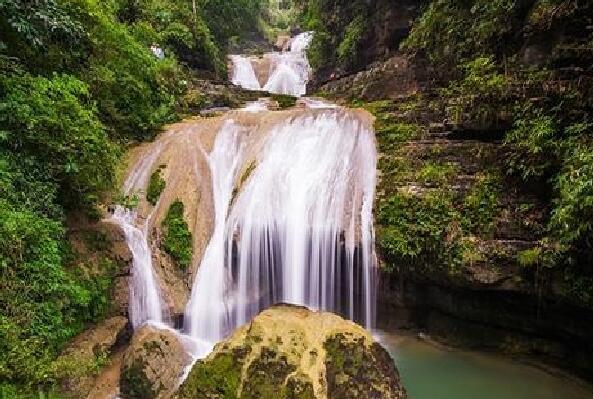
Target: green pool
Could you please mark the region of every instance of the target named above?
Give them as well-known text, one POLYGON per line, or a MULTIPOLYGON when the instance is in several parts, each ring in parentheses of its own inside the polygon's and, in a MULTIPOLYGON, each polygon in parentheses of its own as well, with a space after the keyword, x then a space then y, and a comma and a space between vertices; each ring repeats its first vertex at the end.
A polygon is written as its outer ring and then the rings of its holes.
POLYGON ((593 387, 562 376, 553 375, 538 368, 493 355, 449 349, 411 336, 399 336, 378 331, 374 336, 385 346, 395 360, 405 386, 411 399, 593 399, 593 387))

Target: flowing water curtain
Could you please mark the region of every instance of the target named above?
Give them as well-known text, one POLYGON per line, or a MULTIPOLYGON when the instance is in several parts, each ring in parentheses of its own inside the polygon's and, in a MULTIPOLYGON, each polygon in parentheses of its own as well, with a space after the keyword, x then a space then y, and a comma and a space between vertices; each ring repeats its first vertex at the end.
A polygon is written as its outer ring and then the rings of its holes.
POLYGON ((226 265, 232 275, 236 291, 234 309, 235 324, 239 325, 246 322, 262 309, 278 302, 287 302, 341 313, 371 328, 374 311, 374 275, 375 262, 373 248, 372 205, 374 193, 376 157, 372 132, 362 126, 358 119, 347 113, 327 112, 315 117, 301 117, 276 128, 262 152, 256 169, 240 194, 230 214, 227 229, 228 247, 233 249, 226 265))
POLYGON ((243 150, 241 127, 230 119, 224 123, 216 138, 213 149, 208 158, 211 174, 214 211, 214 230, 199 267, 193 286, 190 300, 187 306, 185 316, 186 328, 192 336, 201 340, 212 343, 219 341, 233 326, 229 319, 228 302, 232 300, 230 296, 230 277, 224 266, 228 252, 226 248, 225 231, 226 218, 233 195, 233 190, 241 166, 243 150))
POLYGON ((372 206, 374 195, 376 154, 373 135, 356 116, 345 111, 332 110, 286 121, 274 128, 259 156, 255 167, 239 192, 234 194, 242 161, 241 128, 230 121, 220 131, 209 159, 211 169, 215 210, 215 229, 198 272, 186 312, 190 333, 194 337, 214 344, 236 327, 248 321, 261 310, 275 303, 286 302, 338 312, 371 328, 374 315, 374 283, 375 263, 373 245, 372 206))
POLYGON ((250 58, 239 55, 231 55, 230 59, 233 66, 231 80, 234 84, 250 90, 262 90, 277 94, 286 94, 299 97, 306 94, 306 85, 309 79, 311 70, 306 55, 306 50, 312 38, 312 32, 306 32, 296 36, 292 41, 290 47, 290 51, 269 53, 265 56, 270 60, 270 72, 266 83, 263 88, 260 85, 250 58))
POLYGON ((306 54, 306 50, 312 38, 312 32, 306 32, 300 34, 293 39, 290 46, 290 51, 279 53, 270 53, 271 63, 271 72, 267 82, 264 87, 263 90, 273 93, 292 95, 298 97, 306 94, 306 86, 310 76, 311 70, 306 54))

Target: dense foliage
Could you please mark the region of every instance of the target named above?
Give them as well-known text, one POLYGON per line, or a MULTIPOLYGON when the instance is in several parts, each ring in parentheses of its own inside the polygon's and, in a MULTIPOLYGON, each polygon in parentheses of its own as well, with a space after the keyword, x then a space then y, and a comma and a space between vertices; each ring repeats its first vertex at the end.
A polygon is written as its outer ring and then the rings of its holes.
POLYGON ((55 364, 56 356, 66 342, 90 323, 101 320, 107 309, 112 264, 99 260, 93 273, 89 273, 67 240, 70 234, 65 225, 66 216, 76 213, 75 219, 100 216, 96 207, 106 192, 114 188, 117 165, 123 144, 153 137, 163 124, 176 119, 185 102, 181 100, 196 73, 221 77, 225 70, 225 54, 228 42, 253 30, 266 2, 257 0, 207 1, 131 0, 0 0, 0 271, 2 275, 0 286, 0 394, 14 396, 18 393, 54 385, 66 366, 55 364))
POLYGON ((302 27, 307 30, 314 31, 315 35, 308 52, 310 62, 314 68, 321 69, 327 66, 335 66, 339 69, 345 70, 362 66, 359 55, 364 41, 365 36, 372 26, 368 20, 371 11, 367 2, 362 0, 349 1, 310 0, 301 2, 304 9, 302 17, 302 27))

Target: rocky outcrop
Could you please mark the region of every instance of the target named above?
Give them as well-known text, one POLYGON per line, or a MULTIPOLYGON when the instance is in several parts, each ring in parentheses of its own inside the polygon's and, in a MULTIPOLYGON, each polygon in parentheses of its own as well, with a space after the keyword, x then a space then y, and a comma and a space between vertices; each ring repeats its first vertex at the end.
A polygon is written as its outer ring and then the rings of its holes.
POLYGON ((280 305, 263 312, 249 324, 239 329, 227 340, 219 344, 208 358, 197 363, 176 395, 176 399, 211 398, 303 399, 322 398, 363 398, 402 399, 407 397, 392 359, 380 345, 374 342, 368 333, 361 327, 334 314, 313 312, 303 308, 286 305, 280 305))
POLYGON ((120 377, 120 394, 123 399, 162 399, 169 398, 177 387, 183 373, 184 368, 190 363, 190 358, 179 339, 176 333, 170 330, 163 330, 150 326, 144 326, 135 333, 131 343, 124 356, 120 377))
POLYGON ((64 351, 58 360, 57 363, 66 376, 62 382, 62 388, 74 398, 85 398, 95 384, 94 370, 97 365, 104 364, 117 350, 129 335, 128 322, 125 317, 117 316, 106 320, 102 323, 82 333, 73 340, 64 351))
MULTIPOLYGON (((377 135, 380 152, 380 177, 377 192, 378 210, 392 198, 407 199, 419 207, 411 207, 404 200, 397 206, 415 223, 429 223, 434 233, 440 230, 436 222, 420 220, 426 213, 436 218, 445 215, 446 227, 435 245, 425 236, 419 244, 424 248, 418 255, 406 257, 379 245, 379 254, 383 268, 378 298, 378 326, 387 329, 420 329, 448 343, 479 349, 495 350, 516 355, 525 355, 575 371, 588 379, 593 378, 593 347, 589 338, 593 323, 593 311, 573 302, 562 292, 563 275, 541 266, 538 259, 545 222, 546 207, 535 187, 522 185, 505 174, 505 163, 509 150, 501 143, 501 132, 477 130, 473 127, 449 124, 445 115, 428 107, 421 101, 411 98, 382 104, 387 109, 376 113, 380 124, 377 135), (440 203, 443 208, 431 207, 426 198, 451 198, 440 203), (415 132, 401 139, 394 138, 405 127, 415 132), (456 244, 461 248, 457 255, 451 250, 456 244)), ((377 238, 380 244, 387 234, 385 228, 397 227, 396 222, 378 224, 377 238)), ((432 96, 431 102, 438 105, 438 97, 432 96)))
POLYGON ((383 61, 374 62, 364 70, 357 73, 329 80, 322 83, 312 82, 307 89, 335 98, 357 98, 367 100, 390 98, 396 98, 416 93, 429 84, 430 67, 420 60, 412 60, 405 56, 397 55, 383 61))

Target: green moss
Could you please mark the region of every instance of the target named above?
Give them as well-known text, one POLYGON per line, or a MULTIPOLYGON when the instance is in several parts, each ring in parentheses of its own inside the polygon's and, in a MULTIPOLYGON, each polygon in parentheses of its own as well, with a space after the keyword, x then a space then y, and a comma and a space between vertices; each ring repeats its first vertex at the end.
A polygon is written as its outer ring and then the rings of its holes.
POLYGON ((199 361, 193 368, 187 379, 180 389, 178 395, 179 399, 207 398, 228 399, 237 399, 241 376, 242 365, 248 351, 236 349, 231 353, 221 353, 213 359, 208 361, 199 361))
POLYGON ((180 268, 185 269, 190 265, 192 258, 192 235, 184 218, 184 204, 179 200, 175 200, 171 205, 163 222, 164 235, 163 240, 163 247, 168 254, 170 254, 180 268))
POLYGON ((541 262, 542 250, 540 247, 535 247, 519 252, 517 255, 517 260, 519 264, 523 267, 530 267, 538 264, 541 262))
POLYGON ((165 166, 166 165, 160 165, 152 174, 150 178, 149 185, 147 189, 146 196, 147 201, 152 205, 156 205, 161 194, 166 186, 166 181, 162 178, 161 173, 165 166))
POLYGON ((121 395, 123 399, 150 399, 155 398, 157 393, 153 391, 151 383, 144 370, 145 364, 139 361, 135 361, 130 367, 124 368, 121 375, 120 386, 121 395))
POLYGON ((281 109, 285 109, 290 108, 295 106, 297 99, 296 97, 288 95, 280 94, 272 94, 271 99, 277 102, 280 108, 281 109))
POLYGON ((393 361, 383 348, 377 344, 367 346, 363 338, 352 340, 340 333, 327 339, 324 343, 326 354, 325 363, 328 395, 328 399, 395 398, 399 386, 393 361))
POLYGON ((241 394, 241 399, 270 399, 285 398, 287 393, 287 389, 284 385, 287 378, 290 374, 296 370, 295 366, 289 363, 285 355, 277 353, 275 350, 264 347, 261 351, 260 356, 251 363, 246 374, 241 394))
POLYGON ((299 374, 290 377, 286 385, 286 392, 285 399, 315 399, 314 389, 312 384, 305 375, 299 374))
POLYGON ((423 165, 421 169, 417 173, 416 177, 419 182, 425 183, 442 184, 447 182, 457 174, 459 169, 456 164, 448 163, 440 163, 429 161, 423 165))

